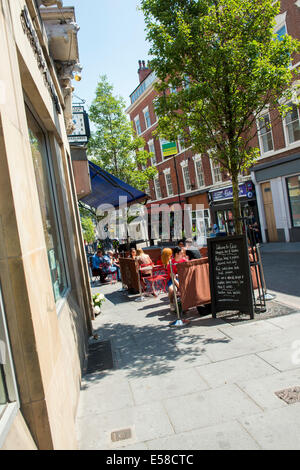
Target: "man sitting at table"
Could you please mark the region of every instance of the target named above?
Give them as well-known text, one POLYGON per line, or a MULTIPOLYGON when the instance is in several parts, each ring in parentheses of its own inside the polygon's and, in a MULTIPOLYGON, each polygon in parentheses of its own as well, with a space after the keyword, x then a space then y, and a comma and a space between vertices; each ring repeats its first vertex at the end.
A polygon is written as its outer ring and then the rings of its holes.
POLYGON ((101 250, 97 250, 97 252, 93 255, 92 260, 93 275, 95 276, 99 276, 101 281, 99 282, 104 283, 106 279, 108 273, 105 272, 104 267, 103 251, 101 250))

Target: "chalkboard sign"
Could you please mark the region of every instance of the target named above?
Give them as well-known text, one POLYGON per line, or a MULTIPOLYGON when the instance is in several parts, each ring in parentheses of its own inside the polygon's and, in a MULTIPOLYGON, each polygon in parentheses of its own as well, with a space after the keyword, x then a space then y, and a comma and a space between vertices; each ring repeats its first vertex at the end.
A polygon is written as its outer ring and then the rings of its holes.
POLYGON ((235 236, 219 237, 208 239, 208 252, 210 272, 210 284, 212 304, 212 314, 215 319, 217 314, 215 313, 228 310, 235 310, 249 314, 251 318, 254 318, 252 287, 250 276, 250 264, 249 260, 247 240, 244 234, 239 236, 235 236))

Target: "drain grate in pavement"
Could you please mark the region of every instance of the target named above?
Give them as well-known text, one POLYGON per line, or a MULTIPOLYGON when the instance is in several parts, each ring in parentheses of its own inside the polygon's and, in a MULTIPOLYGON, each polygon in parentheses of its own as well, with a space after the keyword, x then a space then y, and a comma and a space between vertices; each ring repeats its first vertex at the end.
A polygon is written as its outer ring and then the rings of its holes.
POLYGON ((101 371, 109 370, 114 368, 113 355, 112 356, 111 341, 102 341, 96 343, 90 344, 89 349, 88 365, 87 369, 86 374, 90 374, 101 371))
POLYGON ((111 433, 111 440, 112 442, 116 442, 126 440, 131 438, 132 436, 132 434, 131 429, 126 429, 117 431, 111 433))
POLYGON ((298 386, 276 392, 275 393, 276 396, 284 401, 288 404, 292 404, 298 402, 300 402, 300 387, 298 386))

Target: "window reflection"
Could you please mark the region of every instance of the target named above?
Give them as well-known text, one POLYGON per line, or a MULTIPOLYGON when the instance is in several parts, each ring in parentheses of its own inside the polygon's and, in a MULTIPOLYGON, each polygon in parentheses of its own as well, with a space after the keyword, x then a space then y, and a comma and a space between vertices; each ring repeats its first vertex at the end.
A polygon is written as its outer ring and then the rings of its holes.
POLYGON ((67 288, 67 282, 66 269, 62 246, 62 236, 59 227, 59 219, 55 202, 54 187, 50 169, 45 137, 44 133, 35 120, 30 112, 27 109, 27 115, 29 131, 29 135, 38 193, 42 218, 50 271, 55 301, 57 301, 64 296, 67 288))

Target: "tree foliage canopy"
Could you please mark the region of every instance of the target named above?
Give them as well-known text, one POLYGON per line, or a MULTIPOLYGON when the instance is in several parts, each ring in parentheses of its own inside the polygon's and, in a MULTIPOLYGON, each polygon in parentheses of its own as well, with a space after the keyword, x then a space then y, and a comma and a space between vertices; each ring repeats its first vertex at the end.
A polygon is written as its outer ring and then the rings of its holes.
POLYGON ((280 3, 269 0, 142 0, 142 4, 153 58, 151 66, 160 80, 158 90, 163 94, 157 102, 157 112, 160 118, 158 132, 165 137, 182 137, 200 153, 214 148, 214 156, 231 174, 252 164, 257 153, 248 145, 256 130, 254 124, 256 116, 268 105, 278 108, 280 99, 289 93, 288 87, 291 82, 293 73, 290 67, 291 55, 299 49, 299 42, 286 35, 279 42, 273 32, 275 23, 274 18, 279 13, 280 3), (177 92, 169 94, 167 90, 170 86, 177 87, 177 92))
POLYGON ((129 122, 125 113, 125 103, 123 98, 114 96, 113 91, 113 87, 109 83, 106 76, 101 76, 96 91, 96 96, 89 110, 89 115, 91 120, 95 125, 96 131, 93 133, 88 146, 88 152, 94 162, 107 171, 140 190, 144 190, 148 187, 148 182, 156 173, 156 169, 151 167, 145 168, 145 170, 138 170, 138 164, 145 166, 150 156, 148 152, 139 149, 144 148, 145 142, 142 138, 135 137, 131 123, 129 122))
POLYGON ((279 39, 274 33, 275 17, 280 12, 280 2, 267 0, 141 0, 141 7, 144 13, 147 31, 147 37, 151 44, 150 54, 154 57, 150 63, 159 80, 157 87, 161 97, 157 100, 156 112, 159 118, 158 133, 168 139, 184 138, 187 144, 196 152, 204 153, 209 151, 210 157, 219 162, 231 177, 233 186, 235 219, 239 219, 240 211, 239 205, 238 176, 239 172, 253 164, 259 151, 249 145, 256 133, 255 118, 268 106, 283 109, 279 101, 290 96, 289 86, 296 72, 290 66, 293 52, 300 51, 299 42, 286 35, 279 39), (178 91, 169 93, 170 87, 178 91))

